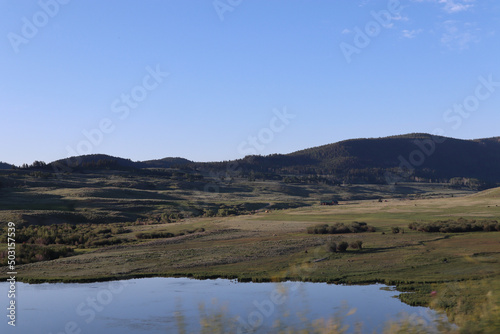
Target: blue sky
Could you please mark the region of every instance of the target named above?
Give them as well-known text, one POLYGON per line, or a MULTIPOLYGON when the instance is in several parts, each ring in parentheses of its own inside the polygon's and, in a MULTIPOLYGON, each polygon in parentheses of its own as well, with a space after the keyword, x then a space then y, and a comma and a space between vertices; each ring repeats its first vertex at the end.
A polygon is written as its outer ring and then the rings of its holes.
POLYGON ((138 160, 178 156, 197 161, 216 161, 240 158, 249 153, 285 153, 351 138, 376 137, 414 132, 440 133, 447 136, 466 139, 499 136, 500 112, 500 2, 492 0, 415 0, 411 1, 297 0, 170 0, 85 0, 0 1, 0 105, 1 111, 0 160, 18 165, 36 160, 51 161, 80 153, 102 153, 138 160))

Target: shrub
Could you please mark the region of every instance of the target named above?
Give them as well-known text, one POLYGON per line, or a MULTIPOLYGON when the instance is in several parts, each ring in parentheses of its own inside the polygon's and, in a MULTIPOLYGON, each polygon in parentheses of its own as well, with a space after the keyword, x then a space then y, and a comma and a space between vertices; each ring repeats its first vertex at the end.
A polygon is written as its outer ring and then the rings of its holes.
POLYGON ((122 234, 131 232, 131 230, 129 229, 127 229, 123 227, 119 227, 117 228, 113 228, 112 231, 113 234, 122 234))
POLYGON ((204 212, 204 216, 208 217, 212 217, 216 216, 217 212, 214 211, 216 210, 210 209, 206 209, 204 212))
POLYGON ((468 220, 460 217, 457 221, 452 220, 429 222, 431 223, 420 223, 414 222, 409 224, 408 227, 412 230, 431 233, 433 232, 450 233, 459 233, 468 232, 483 231, 487 232, 492 231, 500 231, 500 223, 495 220, 483 220, 485 221, 468 220))
POLYGON ((110 245, 119 244, 123 242, 125 240, 118 238, 112 238, 110 239, 104 239, 96 240, 91 242, 90 241, 88 246, 106 246, 110 245))
POLYGON ((326 245, 327 251, 334 253, 337 251, 337 246, 336 242, 332 241, 334 240, 329 240, 326 245))
POLYGON ((150 232, 139 232, 135 234, 136 238, 139 239, 148 239, 167 238, 171 238, 177 236, 182 236, 188 234, 192 234, 198 232, 203 232, 206 230, 203 228, 196 228, 198 229, 181 231, 180 232, 176 234, 169 232, 164 231, 150 232))
POLYGON ((168 232, 151 232, 147 233, 143 232, 136 233, 136 235, 137 239, 147 239, 166 238, 170 238, 176 236, 172 233, 168 232))
POLYGON ((337 250, 340 252, 345 252, 349 246, 349 244, 347 242, 343 241, 337 245, 337 250))
POLYGON ((99 234, 108 234, 112 232, 113 231, 109 228, 103 228, 105 229, 101 229, 96 232, 99 234))
POLYGON ((360 240, 355 240, 357 241, 353 241, 349 243, 349 247, 353 249, 362 249, 362 244, 364 243, 360 240))
POLYGON ((217 213, 217 216, 222 217, 228 216, 228 210, 224 209, 219 209, 217 213))
POLYGON ((308 234, 334 234, 353 233, 370 232, 374 232, 375 228, 372 226, 370 226, 363 222, 353 222, 348 226, 343 223, 334 223, 333 225, 321 224, 316 225, 308 227, 306 230, 308 234))
POLYGON ((319 225, 317 228, 317 233, 316 231, 315 229, 315 234, 324 234, 328 233, 328 225, 324 224, 326 225, 319 225))
POLYGON ((395 234, 399 233, 400 231, 399 227, 391 227, 392 233, 395 234))
MULTIPOLYGON (((48 245, 50 246, 43 245, 25 244, 21 244, 18 248, 16 255, 16 259, 18 264, 24 264, 41 261, 57 259, 57 258, 69 256, 74 255, 74 250, 70 247, 62 245, 48 245)), ((7 252, 0 252, 0 265, 7 265, 7 252)))

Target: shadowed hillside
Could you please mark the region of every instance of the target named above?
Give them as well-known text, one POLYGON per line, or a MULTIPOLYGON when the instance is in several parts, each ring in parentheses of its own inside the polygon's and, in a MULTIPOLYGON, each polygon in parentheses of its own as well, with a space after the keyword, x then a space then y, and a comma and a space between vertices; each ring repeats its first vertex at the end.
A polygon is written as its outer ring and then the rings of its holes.
POLYGON ((500 187, 495 188, 482 191, 478 193, 471 195, 469 195, 473 197, 490 198, 500 198, 500 187))
POLYGON ((347 174, 349 170, 372 170, 383 169, 387 170, 400 167, 415 169, 415 175, 427 178, 443 178, 466 177, 499 182, 500 178, 500 145, 499 138, 494 138, 474 140, 462 140, 450 138, 433 136, 426 134, 411 134, 399 136, 371 139, 355 139, 300 151, 290 154, 290 156, 302 158, 307 166, 309 161, 315 161, 317 165, 325 169, 329 169, 347 174))
POLYGON ((13 166, 7 163, 1 162, 0 163, 0 169, 11 169, 12 167, 13 166))
MULTIPOLYGON (((234 162, 202 164, 193 164, 198 167, 230 170, 229 164, 235 165, 245 173, 254 172, 277 174, 312 175, 312 174, 333 175, 337 182, 378 183, 388 183, 392 180, 429 181, 449 181, 455 178, 472 178, 488 182, 500 182, 500 137, 472 140, 462 140, 416 133, 382 138, 358 139, 347 140, 335 143, 307 149, 285 155, 277 154, 266 156, 248 156, 234 162)), ((471 180, 455 180, 453 182, 466 183, 471 180)))
POLYGON ((218 174, 225 178, 244 177, 249 179, 280 180, 290 183, 309 181, 311 177, 322 178, 325 183, 335 184, 346 183, 361 183, 390 184, 403 181, 432 182, 447 182, 457 186, 467 186, 479 189, 493 186, 500 181, 500 137, 471 140, 463 140, 425 134, 416 133, 382 138, 353 139, 303 150, 288 154, 274 154, 266 156, 247 156, 239 160, 207 163, 193 162, 183 158, 167 158, 139 162, 101 154, 87 155, 58 160, 47 165, 37 162, 24 168, 43 169, 54 172, 65 173, 87 169, 133 169, 156 168, 182 168, 208 175, 218 174))

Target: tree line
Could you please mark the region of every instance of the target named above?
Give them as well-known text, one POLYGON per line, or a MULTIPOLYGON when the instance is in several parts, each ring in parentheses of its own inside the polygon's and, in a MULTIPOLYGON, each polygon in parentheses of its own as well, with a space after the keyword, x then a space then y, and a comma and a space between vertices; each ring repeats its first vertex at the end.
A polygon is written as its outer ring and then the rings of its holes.
POLYGON ((469 220, 464 218, 460 218, 457 220, 443 220, 425 223, 421 222, 413 222, 408 225, 409 228, 416 231, 434 233, 432 232, 451 233, 455 233, 472 232, 483 231, 487 232, 494 231, 500 231, 500 223, 495 220, 481 220, 483 221, 469 220))
POLYGON ((307 228, 307 234, 335 234, 354 233, 371 232, 375 232, 375 227, 368 225, 364 222, 353 222, 346 226, 344 223, 334 223, 333 225, 323 224, 314 225, 307 228))

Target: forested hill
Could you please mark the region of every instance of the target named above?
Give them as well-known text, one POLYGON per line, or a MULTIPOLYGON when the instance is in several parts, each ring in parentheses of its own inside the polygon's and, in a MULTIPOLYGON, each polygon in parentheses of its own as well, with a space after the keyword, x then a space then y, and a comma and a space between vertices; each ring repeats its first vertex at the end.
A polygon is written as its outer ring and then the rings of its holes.
POLYGON ((295 152, 289 155, 304 161, 306 166, 310 163, 325 169, 331 169, 345 172, 349 170, 378 169, 392 169, 402 167, 410 169, 415 169, 416 173, 426 177, 448 178, 457 177, 470 177, 488 180, 500 180, 500 137, 474 140, 463 140, 433 136, 426 134, 411 134, 406 135, 372 139, 354 139, 295 152))
POLYGON ((12 165, 0 161, 0 169, 11 169, 12 167, 12 165))
POLYGON ((126 159, 99 154, 81 156, 58 160, 49 164, 38 162, 23 168, 35 168, 65 172, 77 171, 83 168, 104 169, 181 168, 206 175, 229 174, 236 176, 295 180, 313 177, 326 177, 332 182, 349 182, 388 183, 400 180, 425 181, 448 181, 452 179, 475 179, 485 182, 496 183, 500 182, 500 137, 470 140, 463 140, 418 133, 380 138, 353 139, 303 150, 288 154, 276 154, 265 156, 248 156, 238 160, 206 163, 193 162, 183 158, 167 158, 138 162, 126 159))
MULTIPOLYGON (((475 178, 483 181, 500 182, 500 137, 472 140, 463 140, 417 133, 412 134, 379 138, 345 140, 340 142, 307 149, 284 155, 278 154, 267 156, 249 156, 231 163, 244 171, 297 175, 309 175, 313 174, 334 175, 343 181, 368 182, 387 182, 387 175, 392 175, 392 179, 402 178, 416 180, 448 180, 454 178, 475 178)), ((206 163, 204 167, 223 168, 230 163, 206 163)))
MULTIPOLYGON (((129 159, 126 159, 103 154, 94 154, 90 155, 84 155, 57 160, 45 166, 58 170, 66 171, 85 168, 97 169, 102 168, 106 169, 121 168, 133 169, 148 168, 167 168, 185 165, 192 162, 191 161, 183 158, 165 158, 161 159, 135 162, 129 159)), ((31 167, 37 167, 37 162, 35 162, 31 167)))

